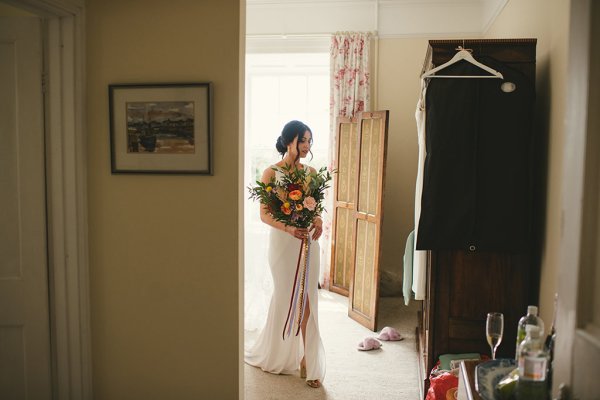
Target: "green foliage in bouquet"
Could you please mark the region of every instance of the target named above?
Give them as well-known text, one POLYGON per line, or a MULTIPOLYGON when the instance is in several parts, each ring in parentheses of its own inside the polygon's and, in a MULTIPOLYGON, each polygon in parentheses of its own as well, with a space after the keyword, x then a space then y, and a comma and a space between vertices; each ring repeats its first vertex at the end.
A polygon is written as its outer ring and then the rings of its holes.
POLYGON ((257 186, 248 187, 250 194, 249 198, 258 201, 267 208, 268 214, 276 220, 288 225, 303 228, 308 228, 316 217, 324 211, 324 192, 329 186, 332 176, 325 166, 317 172, 310 173, 308 168, 300 169, 292 169, 291 166, 286 165, 279 168, 272 168, 276 171, 279 170, 283 173, 279 180, 273 179, 268 183, 256 181, 257 186))

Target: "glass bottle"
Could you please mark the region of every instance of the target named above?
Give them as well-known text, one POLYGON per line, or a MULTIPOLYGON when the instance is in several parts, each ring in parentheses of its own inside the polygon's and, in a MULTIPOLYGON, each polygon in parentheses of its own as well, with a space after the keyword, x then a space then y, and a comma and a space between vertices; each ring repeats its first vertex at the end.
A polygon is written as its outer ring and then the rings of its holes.
POLYGON ((544 324, 541 318, 538 317, 538 307, 530 304, 527 308, 527 314, 520 319, 518 323, 516 341, 515 354, 515 358, 518 365, 519 358, 519 347, 525 338, 526 334, 525 329, 526 325, 534 325, 540 327, 541 334, 543 334, 544 328, 544 324))
POLYGON ((519 347, 519 360, 518 364, 519 376, 519 380, 517 386, 517 400, 548 400, 548 395, 547 375, 548 361, 548 354, 544 347, 544 342, 541 336, 541 331, 539 327, 535 325, 526 325, 526 337, 519 347))

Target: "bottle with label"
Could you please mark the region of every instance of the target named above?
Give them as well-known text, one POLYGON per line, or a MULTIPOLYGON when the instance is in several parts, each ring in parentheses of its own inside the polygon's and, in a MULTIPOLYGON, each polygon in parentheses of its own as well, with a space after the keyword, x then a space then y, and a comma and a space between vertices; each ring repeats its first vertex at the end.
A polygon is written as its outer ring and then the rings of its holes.
POLYGON ((519 355, 518 370, 519 378, 517 386, 517 400, 547 400, 549 395, 548 390, 547 374, 548 362, 548 354, 544 347, 544 342, 541 336, 541 331, 539 327, 534 325, 526 325, 526 337, 519 347, 519 355))
POLYGON ((544 329, 544 324, 541 318, 538 317, 538 307, 530 304, 527 308, 527 314, 520 319, 518 323, 515 353, 515 358, 518 365, 519 358, 519 347, 525 338, 526 334, 525 329, 526 325, 534 325, 539 327, 541 332, 540 335, 543 335, 544 329))

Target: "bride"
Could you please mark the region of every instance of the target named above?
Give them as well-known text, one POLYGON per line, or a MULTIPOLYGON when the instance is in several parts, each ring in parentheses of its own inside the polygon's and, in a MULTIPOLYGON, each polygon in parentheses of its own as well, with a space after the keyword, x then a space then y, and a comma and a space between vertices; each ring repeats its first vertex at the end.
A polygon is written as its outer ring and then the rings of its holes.
MULTIPOLYGON (((290 226, 275 220, 268 214, 265 206, 261 205, 260 215, 263 222, 271 227, 269 243, 268 260, 273 280, 274 288, 265 325, 252 348, 245 352, 245 361, 249 364, 260 368, 264 371, 276 374, 293 374, 300 368, 300 377, 306 379, 307 384, 315 389, 320 387, 325 375, 325 354, 319 331, 318 318, 318 283, 319 247, 318 240, 322 233, 322 220, 317 217, 309 229, 290 226), (295 336, 293 333, 284 338, 282 332, 287 318, 296 269, 298 255, 303 237, 312 240, 309 254, 311 266, 316 266, 308 276, 305 289, 308 295, 305 313, 301 326, 301 335, 295 336)), ((309 154, 312 143, 312 130, 301 121, 290 121, 285 125, 281 134, 277 140, 276 148, 282 156, 282 160, 264 171, 261 181, 267 184, 273 180, 278 180, 282 173, 280 168, 287 165, 297 169, 309 169, 312 174, 316 170, 299 162, 309 154)))

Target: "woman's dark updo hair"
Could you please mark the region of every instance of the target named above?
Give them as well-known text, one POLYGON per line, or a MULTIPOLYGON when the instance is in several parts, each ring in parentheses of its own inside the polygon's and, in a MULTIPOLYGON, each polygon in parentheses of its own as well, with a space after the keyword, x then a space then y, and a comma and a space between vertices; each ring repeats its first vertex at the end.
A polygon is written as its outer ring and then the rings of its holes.
MULTIPOLYGON (((312 133, 311 129, 305 124, 300 121, 292 120, 285 125, 280 136, 278 138, 276 144, 276 148, 278 152, 282 155, 282 157, 286 155, 288 145, 293 142, 295 138, 301 139, 306 131, 312 133)), ((300 154, 297 154, 296 160, 299 158, 300 154)), ((311 156, 312 158, 312 151, 311 156)))

